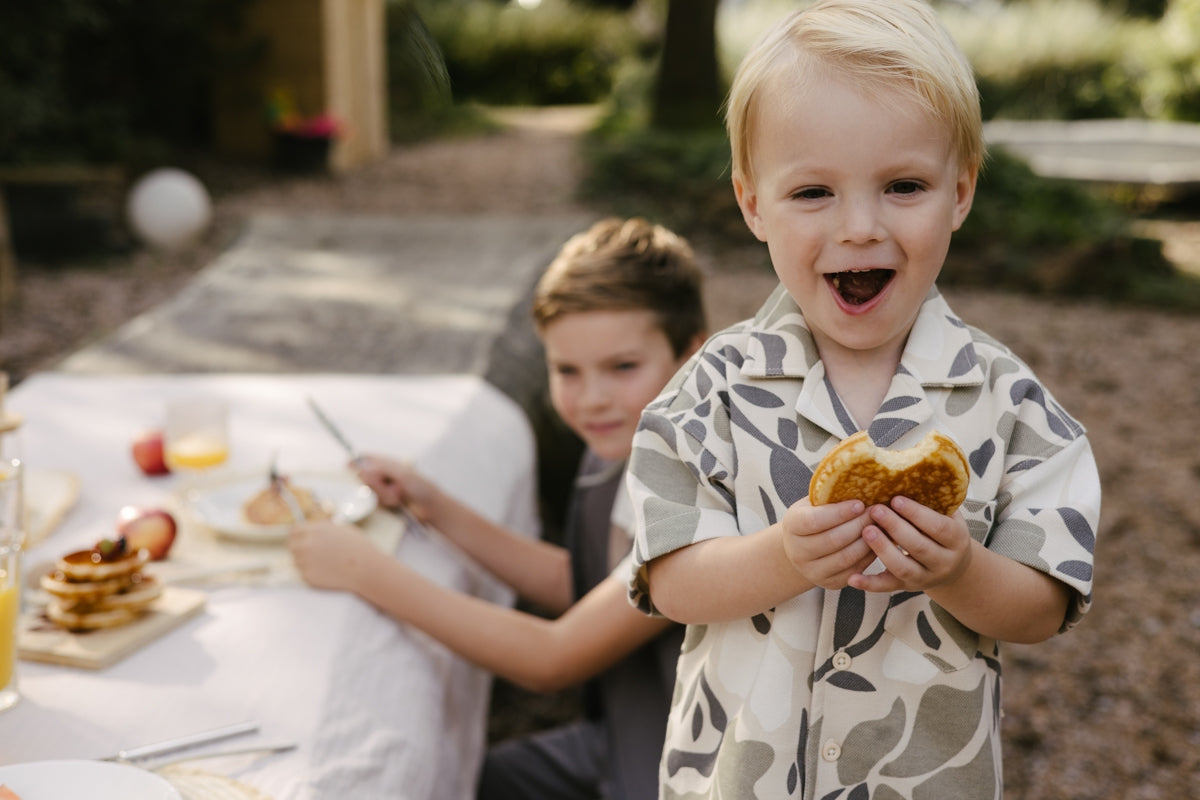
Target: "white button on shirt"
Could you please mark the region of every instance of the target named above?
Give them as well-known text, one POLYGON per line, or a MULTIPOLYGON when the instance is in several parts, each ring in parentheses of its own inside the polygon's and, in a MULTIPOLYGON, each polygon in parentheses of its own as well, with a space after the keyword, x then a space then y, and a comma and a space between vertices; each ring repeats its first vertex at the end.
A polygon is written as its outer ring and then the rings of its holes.
POLYGON ((825 761, 832 762, 836 761, 840 758, 841 752, 841 746, 838 742, 830 740, 823 745, 821 753, 822 757, 825 761))
POLYGON ((846 670, 851 667, 853 660, 849 654, 843 651, 839 651, 832 657, 832 666, 837 670, 846 670))

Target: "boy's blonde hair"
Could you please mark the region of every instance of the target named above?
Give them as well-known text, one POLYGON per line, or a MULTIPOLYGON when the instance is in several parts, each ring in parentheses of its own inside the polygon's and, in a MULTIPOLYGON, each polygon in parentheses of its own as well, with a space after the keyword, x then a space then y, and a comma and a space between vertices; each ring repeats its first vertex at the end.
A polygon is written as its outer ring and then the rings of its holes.
POLYGON ((807 8, 790 14, 764 35, 743 60, 733 80, 726 106, 726 123, 731 147, 734 173, 753 183, 753 160, 748 148, 761 102, 788 103, 787 96, 764 97, 764 88, 783 77, 794 80, 788 89, 796 89, 816 71, 827 70, 856 82, 866 93, 883 98, 901 91, 916 99, 937 119, 946 122, 960 166, 977 172, 983 161, 985 151, 978 91, 970 63, 925 0, 819 0, 807 8))
POLYGON ((707 330, 702 298, 702 277, 691 248, 684 239, 661 225, 654 225, 641 218, 622 219, 610 218, 601 221, 566 242, 539 281, 534 292, 532 313, 539 331, 558 318, 573 312, 647 310, 655 313, 659 326, 667 337, 676 357, 683 356, 695 339, 707 330))

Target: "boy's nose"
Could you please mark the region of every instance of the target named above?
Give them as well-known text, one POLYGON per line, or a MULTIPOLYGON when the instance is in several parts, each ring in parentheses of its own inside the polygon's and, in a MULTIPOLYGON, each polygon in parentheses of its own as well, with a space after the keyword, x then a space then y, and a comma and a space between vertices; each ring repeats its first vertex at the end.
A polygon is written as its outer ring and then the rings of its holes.
POLYGON ((852 199, 843 200, 840 209, 838 237, 840 241, 853 244, 862 244, 880 240, 884 236, 878 204, 870 199, 852 199))
POLYGON ((581 394, 581 399, 584 405, 590 407, 601 406, 608 402, 609 396, 609 389, 606 381, 599 377, 592 376, 584 380, 583 385, 583 390, 581 394))

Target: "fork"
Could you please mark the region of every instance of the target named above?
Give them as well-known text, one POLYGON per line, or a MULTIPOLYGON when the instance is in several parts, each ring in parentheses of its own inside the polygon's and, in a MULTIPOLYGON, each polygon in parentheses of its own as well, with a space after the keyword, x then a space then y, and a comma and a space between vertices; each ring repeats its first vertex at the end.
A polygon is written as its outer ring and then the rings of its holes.
POLYGON ((285 480, 278 471, 276 465, 277 453, 273 453, 269 468, 269 477, 271 486, 277 488, 288 509, 292 516, 293 524, 300 524, 304 522, 306 517, 301 506, 285 480))

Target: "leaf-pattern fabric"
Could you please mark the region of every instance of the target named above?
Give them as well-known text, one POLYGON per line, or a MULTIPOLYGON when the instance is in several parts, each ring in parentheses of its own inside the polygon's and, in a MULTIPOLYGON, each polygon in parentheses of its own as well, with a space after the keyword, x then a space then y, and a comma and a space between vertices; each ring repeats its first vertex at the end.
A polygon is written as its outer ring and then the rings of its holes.
MULTIPOLYGON (((811 590, 750 619, 689 627, 681 655, 660 774, 663 798, 957 798, 1001 798, 1000 645, 968 629, 921 593, 872 594, 849 588, 838 591, 811 590)), ((715 335, 644 412, 627 476, 636 518, 631 598, 644 611, 655 614, 643 567, 654 558, 705 539, 754 533, 778 520, 789 505, 806 496, 812 470, 827 451, 859 428, 832 389, 799 309, 780 286, 754 318, 715 335)), ((1074 590, 1063 631, 1076 624, 1090 606, 1101 485, 1085 431, 1006 347, 958 319, 935 288, 923 303, 888 393, 867 430, 880 447, 908 447, 934 428, 953 437, 968 455, 972 475, 963 513, 972 536, 992 550, 1057 578, 1074 590)))

